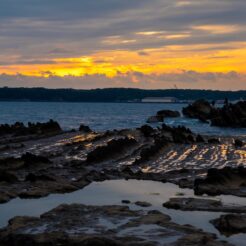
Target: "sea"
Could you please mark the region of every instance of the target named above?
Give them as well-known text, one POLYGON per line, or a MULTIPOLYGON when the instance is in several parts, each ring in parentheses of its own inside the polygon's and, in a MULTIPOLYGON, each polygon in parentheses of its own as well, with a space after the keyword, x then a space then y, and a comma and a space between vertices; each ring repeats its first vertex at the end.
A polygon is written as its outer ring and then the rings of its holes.
MULTIPOLYGON (((146 123, 148 117, 155 115, 157 111, 166 109, 175 110, 182 112, 183 107, 187 106, 187 104, 179 104, 167 103, 163 104, 157 103, 78 103, 56 102, 0 102, 0 124, 20 122, 26 123, 31 122, 45 122, 51 119, 58 121, 61 126, 64 130, 78 129, 80 124, 84 124, 90 126, 90 128, 96 131, 103 131, 107 130, 139 127, 146 123)), ((228 128, 212 127, 208 124, 200 122, 199 120, 187 118, 183 116, 178 118, 168 118, 163 122, 171 126, 184 126, 189 128, 196 133, 208 135, 227 136, 246 136, 246 128, 228 128)), ((162 123, 154 123, 153 127, 161 126, 162 123)))

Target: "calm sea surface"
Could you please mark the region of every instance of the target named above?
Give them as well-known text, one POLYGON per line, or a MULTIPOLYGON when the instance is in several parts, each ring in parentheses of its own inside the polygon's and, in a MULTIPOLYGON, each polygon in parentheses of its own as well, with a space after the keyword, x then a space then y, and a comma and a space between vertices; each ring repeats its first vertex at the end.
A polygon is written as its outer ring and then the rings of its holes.
MULTIPOLYGON (((81 123, 88 125, 93 129, 98 131, 103 130, 138 127, 146 123, 146 119, 150 116, 154 115, 159 110, 168 109, 181 111, 185 104, 152 104, 130 103, 68 103, 60 102, 56 103, 42 102, 0 102, 0 123, 12 123, 19 121, 26 123, 29 121, 32 122, 44 122, 50 119, 56 120, 61 124, 62 128, 66 130, 74 128, 77 129, 81 123)), ((215 127, 211 127, 207 124, 202 123, 197 120, 180 117, 181 118, 167 119, 165 122, 170 125, 183 125, 190 128, 197 133, 221 135, 246 135, 246 129, 219 128, 215 127)))

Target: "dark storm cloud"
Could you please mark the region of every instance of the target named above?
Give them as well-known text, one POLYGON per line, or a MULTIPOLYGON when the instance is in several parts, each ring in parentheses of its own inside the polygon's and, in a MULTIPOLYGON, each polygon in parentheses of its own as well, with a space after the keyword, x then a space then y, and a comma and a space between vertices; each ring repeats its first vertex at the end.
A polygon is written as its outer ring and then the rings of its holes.
POLYGON ((224 43, 235 41, 246 41, 246 0, 192 0, 188 1, 160 0, 67 0, 1 0, 0 5, 0 48, 1 54, 18 54, 22 56, 37 57, 42 56, 43 58, 55 56, 62 56, 77 55, 77 56, 99 50, 112 49, 121 49, 140 50, 146 48, 157 48, 166 45, 175 44, 191 44, 224 43), (138 32, 145 32, 148 31, 163 31, 174 35, 184 31, 190 33, 189 37, 177 39, 160 39, 150 36, 140 36, 135 34, 138 32), (237 31, 225 33, 210 33, 192 28, 200 25, 236 25, 239 27, 237 31), (125 43, 107 44, 102 41, 109 36, 115 36, 115 34, 126 40, 135 39, 136 43, 125 43))

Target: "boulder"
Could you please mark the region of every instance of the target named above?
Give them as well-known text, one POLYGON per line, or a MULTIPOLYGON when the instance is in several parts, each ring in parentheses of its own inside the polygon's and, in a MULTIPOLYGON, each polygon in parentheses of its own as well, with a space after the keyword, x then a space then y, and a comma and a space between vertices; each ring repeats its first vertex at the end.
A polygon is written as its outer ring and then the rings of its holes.
POLYGON ((179 117, 181 116, 179 112, 178 111, 166 110, 162 110, 157 112, 157 116, 161 116, 165 118, 174 118, 179 117))
POLYGON ((234 168, 228 167, 226 167, 222 169, 217 169, 213 168, 208 170, 207 175, 205 179, 196 179, 194 183, 194 190, 196 195, 201 195, 205 194, 214 196, 224 194, 228 194, 242 196, 246 196, 246 190, 245 192, 246 184, 246 168, 242 167, 234 168))
POLYGON ((246 215, 244 214, 238 215, 240 214, 227 214, 225 215, 221 215, 220 218, 211 221, 211 222, 221 233, 226 235, 229 236, 233 234, 242 233, 246 233, 246 215))
POLYGON ((205 121, 210 118, 213 108, 208 101, 202 99, 196 101, 187 107, 182 109, 183 114, 188 117, 191 118, 197 118, 203 121, 205 121))

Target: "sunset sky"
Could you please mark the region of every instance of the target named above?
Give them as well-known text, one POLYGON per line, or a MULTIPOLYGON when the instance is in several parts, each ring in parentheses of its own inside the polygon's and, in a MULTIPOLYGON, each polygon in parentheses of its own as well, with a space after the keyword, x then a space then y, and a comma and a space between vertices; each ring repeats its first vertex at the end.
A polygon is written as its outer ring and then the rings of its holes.
POLYGON ((127 87, 150 88, 198 88, 228 90, 246 89, 246 0, 93 0, 0 0, 0 86, 18 87, 81 88, 127 87))

